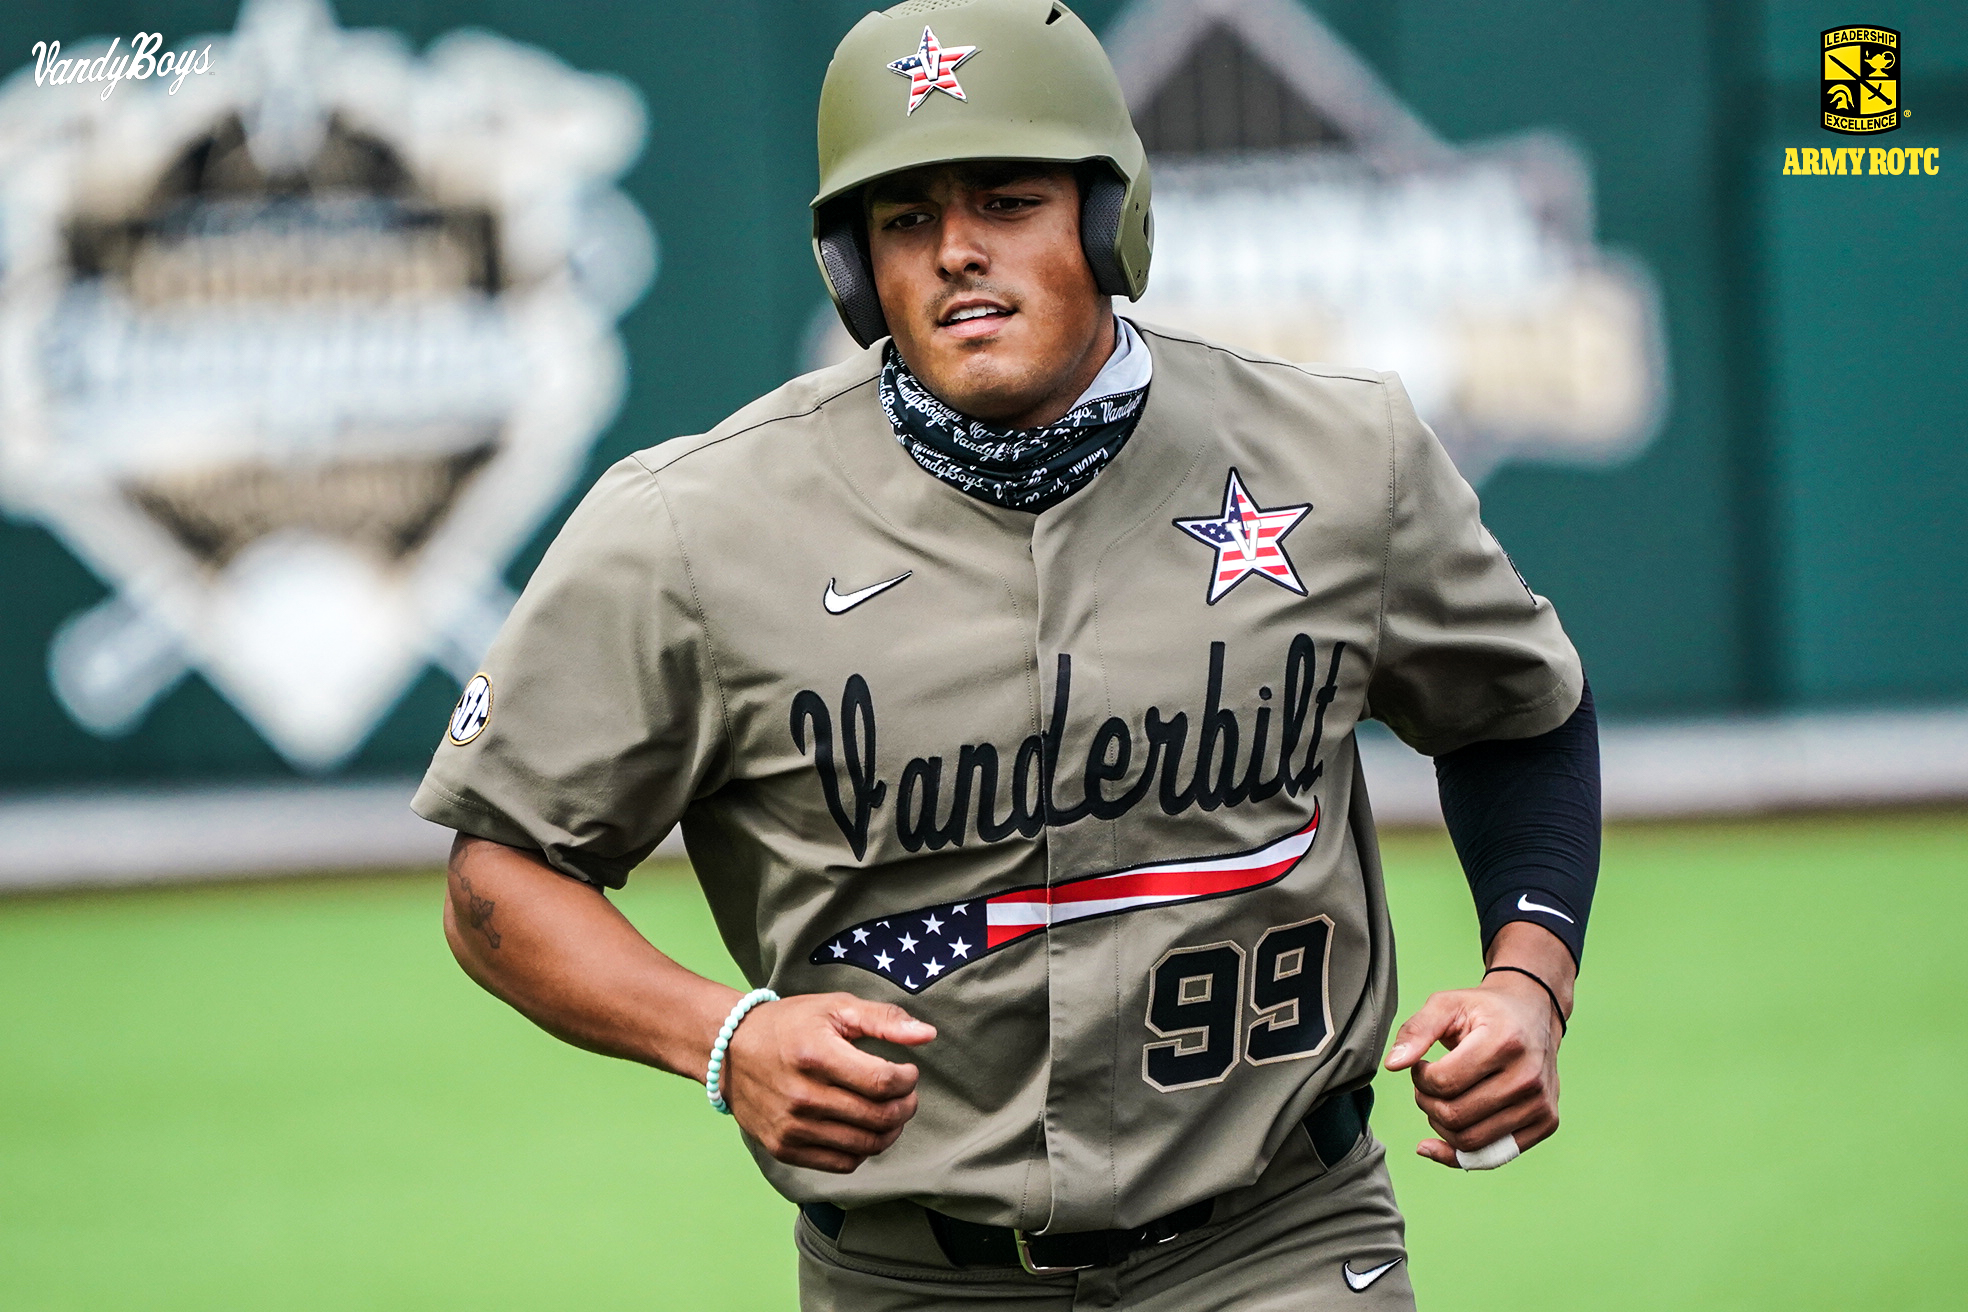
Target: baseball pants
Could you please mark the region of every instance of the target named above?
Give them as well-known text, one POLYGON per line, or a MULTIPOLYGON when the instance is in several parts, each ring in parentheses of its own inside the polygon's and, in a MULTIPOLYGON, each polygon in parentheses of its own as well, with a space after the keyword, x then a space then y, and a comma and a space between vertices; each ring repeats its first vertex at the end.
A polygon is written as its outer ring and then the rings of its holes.
POLYGON ((1253 1186, 1219 1198, 1212 1222, 1110 1266, 1059 1276, 1034 1277, 1019 1270, 959 1270, 944 1259, 920 1210, 899 1204, 852 1213, 835 1241, 803 1217, 796 1224, 802 1312, 909 1312, 994 1305, 1023 1312, 1079 1312, 1083 1309, 1127 1309, 1131 1312, 1397 1312, 1412 1312, 1414 1301, 1405 1261, 1404 1222, 1396 1206, 1380 1141, 1366 1133, 1347 1156, 1326 1170, 1314 1155, 1287 1153, 1253 1186))

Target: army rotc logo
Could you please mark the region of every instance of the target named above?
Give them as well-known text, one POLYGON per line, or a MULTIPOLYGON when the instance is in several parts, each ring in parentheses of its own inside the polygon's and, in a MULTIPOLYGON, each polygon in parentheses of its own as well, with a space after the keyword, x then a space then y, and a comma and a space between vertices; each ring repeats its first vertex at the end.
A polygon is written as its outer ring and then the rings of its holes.
POLYGON ((1900 33, 1891 29, 1859 26, 1830 29, 1823 32, 1822 125, 1827 130, 1848 134, 1870 134, 1896 130, 1900 125, 1899 83, 1900 33))

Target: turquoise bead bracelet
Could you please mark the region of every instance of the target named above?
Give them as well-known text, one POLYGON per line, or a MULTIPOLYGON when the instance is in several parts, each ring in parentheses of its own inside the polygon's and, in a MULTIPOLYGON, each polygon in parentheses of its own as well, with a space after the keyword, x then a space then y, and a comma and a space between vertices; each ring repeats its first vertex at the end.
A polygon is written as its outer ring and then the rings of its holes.
POLYGON ((725 1020, 715 1040, 708 1064, 705 1088, 711 1107, 720 1114, 731 1115, 731 1110, 721 1093, 721 1072, 728 1046, 737 1027, 751 1010, 762 1003, 779 1000, 779 995, 771 989, 759 988, 744 996, 732 1009, 725 1020))

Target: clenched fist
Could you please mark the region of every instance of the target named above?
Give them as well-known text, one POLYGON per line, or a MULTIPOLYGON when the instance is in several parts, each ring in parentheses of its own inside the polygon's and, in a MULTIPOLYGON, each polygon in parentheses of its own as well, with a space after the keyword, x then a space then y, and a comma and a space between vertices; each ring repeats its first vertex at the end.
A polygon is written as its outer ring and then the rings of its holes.
POLYGON ((893 1004, 870 1002, 844 992, 794 996, 756 1006, 740 1025, 729 1044, 721 1081, 723 1094, 741 1128, 781 1163, 844 1174, 892 1145, 916 1110, 917 1066, 891 1062, 854 1047, 853 1039, 870 1038, 911 1047, 934 1040, 936 1030, 893 1004))
MULTIPOLYGON (((1436 993, 1399 1029, 1385 1063, 1389 1070, 1411 1069, 1416 1101, 1438 1137, 1419 1142, 1417 1153, 1451 1168, 1458 1165, 1456 1151, 1475 1152, 1512 1134, 1523 1151, 1551 1136, 1558 1128, 1559 1081, 1556 1058, 1563 1031, 1549 995, 1524 975, 1506 972, 1489 975, 1477 987, 1436 993), (1438 1040, 1449 1052, 1437 1061, 1422 1059, 1438 1040)), ((1519 964, 1551 983, 1568 1009, 1575 969, 1567 951, 1553 936, 1535 926, 1514 922, 1500 930, 1492 947, 1491 962, 1519 964)))

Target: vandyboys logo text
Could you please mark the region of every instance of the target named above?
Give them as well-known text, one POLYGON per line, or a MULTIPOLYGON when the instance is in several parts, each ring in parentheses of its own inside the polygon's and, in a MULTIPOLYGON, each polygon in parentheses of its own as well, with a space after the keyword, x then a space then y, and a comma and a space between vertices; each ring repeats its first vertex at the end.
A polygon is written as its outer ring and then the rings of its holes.
POLYGON ((129 50, 119 53, 121 37, 113 39, 108 50, 98 56, 63 57, 61 41, 34 43, 36 86, 58 86, 79 83, 104 83, 100 98, 107 99, 122 80, 170 79, 169 94, 175 95, 187 76, 212 72, 211 46, 208 42, 202 49, 159 53, 165 39, 161 33, 139 32, 134 35, 129 50))
MULTIPOLYGON (((1190 713, 1149 707, 1142 723, 1139 773, 1134 728, 1122 717, 1110 717, 1095 730, 1087 745, 1077 801, 1060 802, 1055 795, 1071 701, 1072 657, 1058 656, 1051 716, 1045 731, 1030 735, 1008 753, 991 743, 962 744, 950 755, 911 758, 897 780, 894 819, 896 838, 907 852, 963 845, 971 832, 988 844, 1091 818, 1115 820, 1154 795, 1163 812, 1173 817, 1195 807, 1206 811, 1308 792, 1324 774, 1319 755, 1325 713, 1336 695, 1344 641, 1331 644, 1321 684, 1313 639, 1301 633, 1292 639, 1286 656, 1273 745, 1274 714, 1268 703, 1255 711, 1246 740, 1237 712, 1222 704, 1226 644, 1211 643, 1202 712, 1195 720, 1192 754, 1190 713), (1009 755, 1010 768, 1001 788, 1001 767, 1009 755)), ((825 698, 810 689, 796 694, 791 705, 791 736, 803 755, 811 749, 828 809, 858 860, 867 852, 871 820, 888 799, 889 783, 878 771, 878 722, 872 688, 858 672, 846 680, 839 703, 839 733, 825 698)), ((1272 688, 1258 689, 1260 702, 1271 702, 1272 688)))

